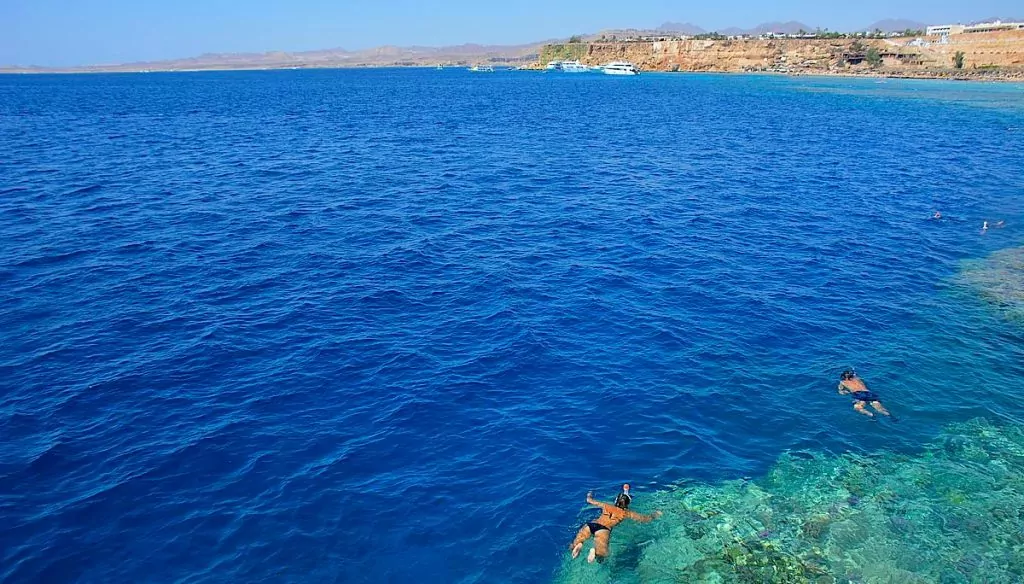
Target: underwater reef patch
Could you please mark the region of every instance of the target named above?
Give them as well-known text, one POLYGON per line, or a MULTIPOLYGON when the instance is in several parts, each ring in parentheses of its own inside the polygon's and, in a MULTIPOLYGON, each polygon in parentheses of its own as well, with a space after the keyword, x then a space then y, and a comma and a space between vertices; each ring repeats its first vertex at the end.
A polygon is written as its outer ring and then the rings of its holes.
POLYGON ((757 479, 693 485, 643 496, 643 510, 661 509, 665 516, 649 525, 621 525, 612 538, 612 560, 602 566, 566 560, 558 575, 557 582, 678 583, 690 582, 747 583, 860 583, 883 582, 919 583, 1024 582, 1024 428, 977 419, 947 427, 942 435, 916 456, 883 452, 876 455, 783 455, 766 475, 757 479), (629 550, 630 562, 617 562, 615 557, 629 550))
POLYGON ((1013 320, 1024 322, 1024 247, 1016 247, 997 251, 982 259, 963 261, 957 280, 975 290, 988 303, 1013 320))

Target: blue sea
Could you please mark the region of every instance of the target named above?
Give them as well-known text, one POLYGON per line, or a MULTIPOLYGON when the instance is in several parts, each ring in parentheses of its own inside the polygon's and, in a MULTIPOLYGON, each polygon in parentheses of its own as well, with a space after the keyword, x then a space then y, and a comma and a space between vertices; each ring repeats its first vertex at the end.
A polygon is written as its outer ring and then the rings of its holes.
POLYGON ((1024 243, 1024 85, 929 81, 682 74, 638 77, 383 69, 369 70, 0 76, 0 582, 551 582, 565 568, 568 545, 581 522, 594 518, 583 502, 588 491, 607 501, 629 481, 638 511, 671 489, 763 477, 782 456, 890 452, 913 458, 948 425, 980 417, 994 424, 1023 425, 1024 328, 956 280, 963 263, 1024 243), (834 391, 839 372, 853 365, 900 421, 868 420, 834 391))

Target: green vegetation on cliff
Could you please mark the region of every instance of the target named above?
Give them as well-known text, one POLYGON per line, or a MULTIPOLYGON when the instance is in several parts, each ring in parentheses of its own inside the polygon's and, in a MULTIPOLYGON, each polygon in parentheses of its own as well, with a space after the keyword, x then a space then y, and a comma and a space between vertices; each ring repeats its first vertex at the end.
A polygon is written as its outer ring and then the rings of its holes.
POLYGON ((865 55, 865 59, 871 67, 877 67, 881 65, 882 59, 880 54, 877 48, 871 47, 866 51, 865 55))
POLYGON ((724 35, 717 32, 711 32, 709 33, 704 33, 696 35, 692 38, 699 40, 726 40, 728 37, 724 35))
POLYGON ((582 59, 587 55, 588 49, 588 44, 581 42, 572 42, 563 44, 553 44, 545 45, 542 49, 539 56, 538 61, 543 65, 556 60, 575 60, 582 59))

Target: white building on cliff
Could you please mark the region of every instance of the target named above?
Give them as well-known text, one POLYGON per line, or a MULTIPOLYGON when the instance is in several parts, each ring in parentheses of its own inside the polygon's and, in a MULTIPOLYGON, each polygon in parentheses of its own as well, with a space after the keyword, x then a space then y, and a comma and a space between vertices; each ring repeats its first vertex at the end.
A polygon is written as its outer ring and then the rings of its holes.
POLYGON ((993 22, 981 23, 972 25, 952 24, 928 26, 926 30, 926 35, 936 35, 941 36, 968 33, 995 32, 1013 30, 1024 30, 1024 22, 1002 22, 998 20, 993 22))

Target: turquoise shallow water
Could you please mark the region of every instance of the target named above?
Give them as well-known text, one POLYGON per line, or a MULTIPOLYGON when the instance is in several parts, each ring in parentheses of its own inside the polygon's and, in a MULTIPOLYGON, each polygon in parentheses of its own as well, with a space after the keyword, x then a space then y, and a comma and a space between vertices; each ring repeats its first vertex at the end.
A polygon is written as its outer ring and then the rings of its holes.
POLYGON ((400 582, 689 581, 692 577, 770 579, 782 573, 824 581, 878 581, 882 569, 953 581, 1017 576, 1016 505, 1023 340, 1014 281, 1024 220, 1024 92, 1020 85, 703 75, 645 75, 635 79, 515 73, 367 70, 0 77, 0 184, 0 426, 0 579, 7 581, 277 581, 400 582), (588 489, 607 500, 625 480, 634 485, 638 510, 665 509, 662 521, 615 531, 612 561, 600 567, 568 562, 566 546, 588 513, 581 503, 588 489), (854 365, 902 422, 871 422, 834 392, 837 374, 854 365), (909 539, 924 558, 915 565, 893 550, 909 539), (984 529, 963 522, 984 512, 997 517, 984 529), (1006 227, 980 232, 981 222, 1002 219, 1006 227))
POLYGON ((651 526, 629 526, 617 530, 613 558, 603 566, 567 561, 559 582, 845 582, 894 582, 917 583, 1016 582, 1024 578, 1024 438, 1020 426, 993 425, 979 419, 952 425, 921 452, 911 455, 888 452, 863 455, 826 456, 804 451, 785 453, 766 475, 752 480, 726 481, 715 485, 697 484, 652 494, 649 504, 662 508, 665 514, 651 526))

